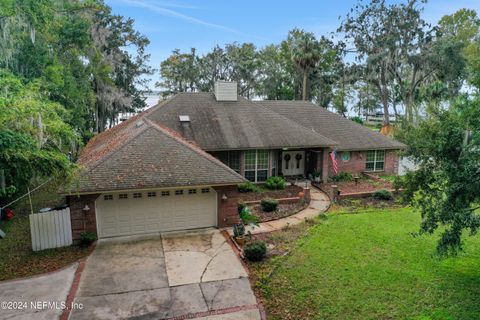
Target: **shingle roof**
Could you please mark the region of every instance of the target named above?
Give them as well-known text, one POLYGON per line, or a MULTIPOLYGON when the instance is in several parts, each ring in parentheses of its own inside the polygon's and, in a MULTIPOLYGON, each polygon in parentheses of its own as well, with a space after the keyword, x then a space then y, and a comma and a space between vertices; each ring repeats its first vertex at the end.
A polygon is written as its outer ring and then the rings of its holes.
POLYGON ((194 145, 186 141, 170 130, 152 122, 144 117, 147 112, 130 120, 99 135, 88 143, 78 163, 81 167, 78 178, 72 185, 69 191, 82 193, 104 191, 189 186, 235 184, 245 181, 244 178, 215 158, 194 145))
POLYGON ((331 112, 310 102, 302 101, 259 101, 258 103, 281 115, 282 115, 300 124, 304 127, 311 129, 339 143, 336 148, 339 150, 358 150, 381 149, 401 149, 406 148, 404 144, 373 131, 342 116, 331 112))
POLYGON ((217 101, 213 93, 181 93, 162 104, 152 108, 148 113, 147 117, 156 123, 160 123, 180 133, 183 137, 196 143, 203 149, 209 151, 235 149, 274 148, 293 147, 319 147, 334 146, 335 142, 319 133, 305 127, 261 105, 241 97, 236 101, 217 101), (179 122, 179 115, 188 115, 191 121, 186 123, 179 122))

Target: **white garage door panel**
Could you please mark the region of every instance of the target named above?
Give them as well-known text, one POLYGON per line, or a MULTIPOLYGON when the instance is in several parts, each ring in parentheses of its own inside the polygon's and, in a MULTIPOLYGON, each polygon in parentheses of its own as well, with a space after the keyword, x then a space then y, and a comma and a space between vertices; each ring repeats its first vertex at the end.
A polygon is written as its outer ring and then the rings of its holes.
POLYGON ((128 199, 119 199, 119 194, 112 193, 113 200, 105 200, 103 195, 96 201, 97 223, 98 227, 99 237, 107 237, 136 234, 208 227, 216 226, 216 192, 211 188, 209 193, 201 193, 201 189, 197 189, 197 194, 188 194, 188 190, 184 190, 184 195, 176 195, 172 189, 169 196, 161 196, 161 191, 156 191, 156 197, 147 197, 147 192, 142 192, 142 198, 133 198, 133 193, 128 193, 128 199))

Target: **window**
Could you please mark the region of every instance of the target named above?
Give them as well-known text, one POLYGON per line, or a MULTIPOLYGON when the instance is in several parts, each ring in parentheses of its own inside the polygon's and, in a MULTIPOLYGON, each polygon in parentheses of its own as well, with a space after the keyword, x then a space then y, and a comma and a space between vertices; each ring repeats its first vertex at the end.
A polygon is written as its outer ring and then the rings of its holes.
POLYGON ((113 200, 113 195, 104 195, 104 200, 113 200))
POLYGON ((142 193, 133 193, 133 198, 142 198, 142 193))
POLYGON ((253 182, 261 182, 266 180, 268 176, 269 158, 269 151, 265 150, 250 150, 245 152, 245 178, 253 182))
POLYGON ((343 153, 342 151, 341 158, 343 162, 348 162, 350 159, 350 152, 348 151, 344 151, 343 153))
POLYGON ((369 150, 371 151, 367 151, 366 164, 366 171, 383 171, 384 169, 385 151, 383 150, 369 150))
POLYGON ((147 197, 156 197, 156 192, 148 192, 147 195, 147 197))
POLYGON ((161 194, 161 196, 169 196, 170 195, 170 191, 162 191, 161 194))
POLYGON ((197 190, 195 189, 189 189, 188 192, 188 194, 196 194, 197 192, 197 190))
POLYGON ((210 191, 210 189, 208 188, 202 188, 201 191, 203 193, 209 193, 210 191))
POLYGON ((240 152, 238 151, 225 151, 227 152, 222 152, 214 153, 213 155, 218 159, 224 163, 226 165, 238 173, 240 173, 240 152))
POLYGON ((175 193, 175 195, 183 195, 183 190, 176 190, 175 193))
POLYGON ((128 199, 128 194, 119 194, 119 199, 128 199))

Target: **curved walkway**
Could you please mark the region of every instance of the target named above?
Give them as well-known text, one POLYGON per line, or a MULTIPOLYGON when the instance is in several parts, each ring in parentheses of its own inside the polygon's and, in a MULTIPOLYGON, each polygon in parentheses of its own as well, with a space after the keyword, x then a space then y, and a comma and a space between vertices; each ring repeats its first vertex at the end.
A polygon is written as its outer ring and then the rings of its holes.
MULTIPOLYGON (((310 187, 310 192, 311 200, 309 206, 305 209, 293 215, 283 218, 276 220, 260 223, 259 222, 259 226, 252 227, 251 225, 246 228, 247 233, 249 231, 253 234, 263 233, 276 231, 286 227, 298 224, 304 221, 307 219, 316 217, 318 214, 327 210, 330 204, 330 201, 327 195, 322 191, 314 187, 310 187)), ((233 228, 229 228, 228 231, 233 236, 233 228)))

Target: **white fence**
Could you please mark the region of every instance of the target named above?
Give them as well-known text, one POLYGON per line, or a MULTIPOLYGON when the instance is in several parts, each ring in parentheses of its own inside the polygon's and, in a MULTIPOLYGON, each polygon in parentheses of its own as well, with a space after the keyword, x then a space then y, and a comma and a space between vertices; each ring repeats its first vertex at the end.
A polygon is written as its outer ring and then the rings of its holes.
POLYGON ((61 210, 42 213, 32 214, 29 216, 30 220, 30 225, 32 244, 32 249, 36 251, 53 248, 68 246, 72 244, 72 235, 70 215, 70 209, 68 208, 61 210))
POLYGON ((399 163, 398 175, 402 176, 406 174, 409 171, 414 171, 417 169, 417 165, 414 163, 412 159, 405 157, 401 157, 399 163))

